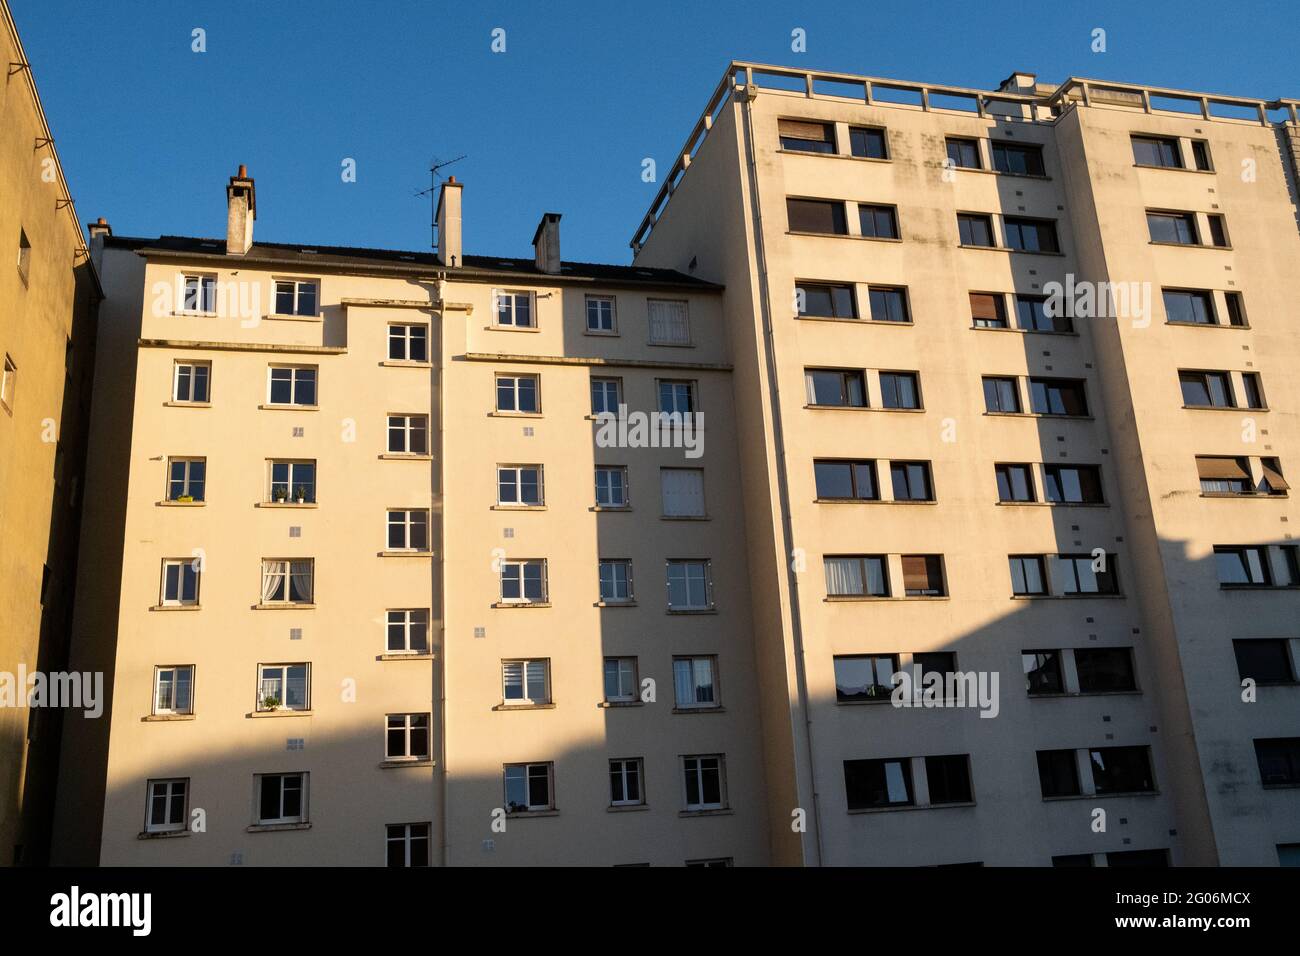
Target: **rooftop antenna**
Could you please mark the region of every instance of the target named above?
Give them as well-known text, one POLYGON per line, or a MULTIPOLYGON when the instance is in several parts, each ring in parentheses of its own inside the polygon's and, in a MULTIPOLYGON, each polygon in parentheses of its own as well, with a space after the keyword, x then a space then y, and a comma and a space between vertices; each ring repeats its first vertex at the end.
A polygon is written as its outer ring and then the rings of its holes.
MULTIPOLYGON (((441 161, 435 155, 430 162, 431 186, 427 189, 418 191, 414 194, 418 197, 427 195, 434 197, 443 178, 440 170, 467 157, 463 154, 452 159, 441 161)), ((431 245, 435 250, 438 245, 436 214, 436 198, 433 198, 431 207, 434 219, 431 223, 431 245)))

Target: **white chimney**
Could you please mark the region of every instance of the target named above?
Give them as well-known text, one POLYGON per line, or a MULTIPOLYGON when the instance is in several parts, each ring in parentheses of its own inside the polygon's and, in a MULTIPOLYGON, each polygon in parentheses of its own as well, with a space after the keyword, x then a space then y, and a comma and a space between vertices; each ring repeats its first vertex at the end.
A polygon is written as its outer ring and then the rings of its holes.
POLYGON ((231 177, 227 189, 228 220, 227 225, 227 254, 242 255, 248 251, 253 241, 253 228, 256 215, 255 188, 253 179, 248 176, 246 165, 240 164, 237 175, 231 177))
POLYGON ((106 238, 112 236, 112 229, 103 217, 99 217, 97 222, 87 224, 87 230, 89 237, 89 251, 92 263, 97 273, 102 273, 102 257, 106 238))
POLYGON ((535 251, 535 265, 538 270, 556 276, 561 270, 559 222, 562 215, 555 213, 544 213, 532 239, 535 251))
POLYGON ((452 175, 441 187, 435 216, 438 232, 438 246, 437 255, 439 262, 446 266, 456 267, 463 264, 462 245, 462 185, 452 175))

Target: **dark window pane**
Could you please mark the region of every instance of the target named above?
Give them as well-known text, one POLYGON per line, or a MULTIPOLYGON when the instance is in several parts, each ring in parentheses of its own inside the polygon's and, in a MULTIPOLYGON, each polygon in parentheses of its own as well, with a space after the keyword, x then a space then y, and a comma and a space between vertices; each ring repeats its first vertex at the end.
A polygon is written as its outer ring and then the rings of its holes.
POLYGON ((1136 685, 1131 652, 1129 648, 1078 648, 1074 653, 1080 693, 1098 693, 1131 691, 1136 689, 1136 685))
POLYGON ((1038 751, 1037 758, 1041 793, 1044 798, 1075 796, 1081 793, 1075 751, 1071 750, 1038 751))

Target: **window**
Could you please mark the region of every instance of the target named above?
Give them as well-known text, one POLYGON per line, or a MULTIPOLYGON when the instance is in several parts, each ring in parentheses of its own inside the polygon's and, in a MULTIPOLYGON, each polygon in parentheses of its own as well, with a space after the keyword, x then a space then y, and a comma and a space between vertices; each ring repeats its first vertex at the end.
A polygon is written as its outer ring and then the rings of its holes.
POLYGON ((1247 372, 1242 374, 1243 389, 1246 407, 1250 409, 1264 409, 1266 405, 1262 391, 1261 377, 1259 373, 1247 372))
POLYGON ((187 715, 193 713, 193 685, 194 669, 193 665, 177 665, 155 667, 154 697, 152 713, 158 715, 187 715))
POLYGON ((999 501, 1004 502, 1031 502, 1036 500, 1031 466, 1024 464, 996 464, 995 471, 999 501))
POLYGON ((701 709, 720 707, 716 685, 716 658, 709 656, 698 657, 674 657, 673 664, 675 707, 679 709, 701 709))
POLYGON ((183 280, 183 290, 181 311, 188 313, 214 313, 216 309, 216 277, 212 275, 184 275, 183 280))
POLYGON ((304 773, 265 774, 256 776, 258 800, 257 825, 270 825, 303 823, 307 821, 306 795, 308 774, 304 773))
POLYGON ((622 386, 621 379, 615 378, 592 378, 591 383, 592 415, 606 414, 617 415, 622 401, 622 386))
POLYGON ((633 603, 632 576, 631 560, 621 559, 604 559, 599 561, 598 576, 600 602, 607 604, 633 603))
POLYGON ((1225 298, 1230 326, 1243 327, 1248 324, 1246 314, 1243 295, 1239 292, 1225 292, 1225 298))
POLYGON ((1053 314, 1068 306, 1068 300, 1059 297, 1054 303, 1055 308, 1049 311, 1047 297, 1016 294, 1015 298, 1018 326, 1022 331, 1056 333, 1067 333, 1073 330, 1072 322, 1069 315, 1061 314, 1053 314))
POLYGON ((1150 241, 1157 243, 1168 243, 1188 245, 1198 245, 1199 239, 1195 213, 1165 213, 1148 211, 1146 215, 1149 231, 1150 241))
POLYGON ((628 758, 609 760, 610 788, 610 806, 630 806, 641 805, 645 802, 641 783, 643 771, 641 758, 628 758))
POLYGON ((505 765, 504 773, 505 802, 508 813, 524 813, 550 810, 554 809, 552 794, 552 763, 532 763, 505 765))
POLYGON ((1046 500, 1053 503, 1074 504, 1102 504, 1103 500, 1099 466, 1091 465, 1044 465, 1044 492, 1046 500))
POLYGON ((294 501, 313 504, 316 500, 316 463, 312 461, 272 460, 270 464, 270 472, 269 501, 285 502, 294 501))
POLYGON ((519 604, 546 603, 546 563, 544 559, 506 560, 501 562, 500 580, 501 584, 501 599, 503 603, 519 604))
POLYGON ((999 293, 969 292, 969 299, 973 326, 979 328, 994 328, 1003 329, 1008 327, 1005 300, 1004 294, 999 293))
POLYGON ((1038 146, 1030 146, 993 141, 991 145, 991 154, 994 169, 1000 172, 1016 175, 1045 176, 1042 148, 1038 146))
POLYGON ((899 239, 896 208, 890 206, 867 204, 858 204, 858 208, 861 236, 875 238, 899 239))
POLYGON ((796 285, 797 304, 800 316, 853 319, 857 318, 853 286, 848 285, 801 282, 796 285))
POLYGON ((196 403, 208 403, 210 394, 209 387, 211 364, 206 362, 177 362, 174 366, 174 374, 172 396, 173 402, 196 403))
POLYGON ((176 502, 204 502, 205 488, 206 458, 168 458, 168 474, 167 501, 176 502))
POLYGON ((288 560, 268 560, 262 562, 262 604, 311 604, 313 599, 314 562, 310 559, 288 560))
POLYGON ((824 561, 825 582, 828 597, 890 597, 887 562, 885 555, 854 555, 850 556, 825 556, 824 561))
POLYGON ((531 292, 523 291, 497 290, 496 295, 496 323, 497 327, 518 328, 536 328, 533 312, 533 297, 531 292))
POLYGON ((1087 416, 1088 411, 1083 380, 1071 379, 1037 378, 1030 377, 1029 382, 1031 411, 1037 414, 1082 417, 1087 416))
POLYGON ((886 130, 882 128, 866 127, 850 127, 849 131, 851 155, 861 157, 877 159, 889 159, 886 136, 886 130))
POLYGON ((1265 494, 1285 496, 1290 486, 1281 473, 1280 459, 1273 457, 1260 459, 1263 477, 1256 492, 1265 494))
POLYGON ((969 755, 928 756, 924 758, 929 791, 929 801, 931 805, 957 804, 973 802, 973 792, 971 783, 969 755))
POLYGON ((787 198, 788 229, 792 232, 838 235, 848 235, 844 202, 831 200, 797 199, 787 198))
POLYGON ((542 506, 543 500, 542 465, 497 465, 497 474, 498 504, 504 506, 542 506))
POLYGON ((596 466, 595 471, 595 494, 596 506, 600 508, 629 508, 627 488, 627 470, 621 466, 596 466))
POLYGON ((388 453, 395 454, 424 455, 428 453, 428 418, 424 415, 398 415, 388 415, 388 453))
POLYGON ((1022 654, 1022 665, 1026 680, 1026 690, 1030 697, 1063 694, 1065 689, 1061 658, 1061 652, 1057 650, 1024 650, 1022 654))
POLYGON ((1214 549, 1215 561, 1220 585, 1228 587, 1294 587, 1300 579, 1300 570, 1297 566, 1296 546, 1276 546, 1276 562, 1270 562, 1270 548, 1266 546, 1225 546, 1215 545, 1214 549))
POLYGON ((719 755, 702 755, 682 757, 685 798, 685 809, 689 811, 700 811, 724 808, 726 804, 723 757, 719 755))
POLYGON ((1201 493, 1211 495, 1241 495, 1252 494, 1254 490, 1246 458, 1205 456, 1196 456, 1196 462, 1201 493))
POLYGON ((496 411, 503 413, 537 414, 540 410, 539 393, 539 375, 497 375, 496 380, 496 411))
POLYGON ((986 409, 990 413, 1021 413, 1020 395, 1017 381, 1015 377, 985 376, 982 380, 986 409))
POLYGON ((675 611, 708 610, 713 608, 713 601, 710 565, 707 560, 668 560, 667 568, 668 608, 675 611))
POLYGON ((870 286, 868 291, 871 321, 883 322, 909 323, 911 319, 907 301, 906 290, 901 287, 870 286))
POLYGON ((1300 786, 1300 738, 1274 738, 1272 739, 1256 739, 1254 743, 1262 785, 1267 787, 1278 786, 1293 787, 1300 786))
POLYGON ((1040 751, 1036 753, 1041 794, 1044 799, 1077 796, 1081 795, 1081 790, 1076 753, 1071 749, 1040 751))
POLYGON ((427 654, 429 650, 428 638, 429 620, 429 609, 389 609, 387 613, 386 628, 386 649, 389 654, 427 654))
POLYGON ((1092 769, 1094 787, 1097 795, 1124 793, 1151 792, 1155 789, 1148 748, 1142 746, 1097 748, 1089 751, 1089 758, 1092 769))
POLYGON ((1195 169, 1202 171, 1211 171, 1213 168, 1210 157, 1208 142, 1201 140, 1191 140, 1190 143, 1192 151, 1195 169))
POLYGON ((934 497, 930 478, 930 466, 928 462, 893 461, 889 464, 894 501, 933 501, 934 497))
POLYGON ((946 595, 942 555, 931 554, 929 555, 901 555, 904 591, 906 597, 933 597, 946 595))
POLYGON ((1226 222, 1223 216, 1218 214, 1208 214, 1207 217, 1211 240, 1211 244, 1216 247, 1225 248, 1230 245, 1226 232, 1226 222))
POLYGON ((279 405, 315 406, 317 402, 317 369, 313 367, 283 367, 271 366, 269 370, 269 389, 268 404, 279 405))
POLYGON ((1060 251, 1054 222, 1047 220, 1036 220, 1009 216, 1004 218, 1006 244, 1008 248, 1018 251, 1055 253, 1060 251))
POLYGON ((1276 846, 1279 862, 1279 866, 1286 867, 1300 867, 1300 843, 1293 843, 1289 844, 1277 844, 1276 846))
POLYGON ((184 559, 165 559, 162 564, 161 606, 197 606, 199 593, 199 558, 186 558, 184 559))
POLYGON ((704 491, 704 473, 702 469, 686 468, 660 468, 663 516, 668 517, 706 517, 704 491))
POLYGON ((1179 371, 1178 376, 1184 405, 1190 407, 1234 408, 1236 404, 1229 373, 1210 371, 1179 371))
MULTIPOLYGON (((1217 323, 1213 294, 1209 291, 1191 290, 1162 289, 1162 296, 1167 322, 1175 324, 1204 325, 1213 325, 1217 323)), ((1237 321, 1231 324, 1242 324, 1237 321)))
POLYGON ((867 395, 863 372, 858 370, 822 369, 805 369, 805 376, 809 405, 825 407, 867 407, 867 395))
POLYGON ((887 409, 920 409, 919 382, 917 372, 881 372, 879 376, 882 396, 882 406, 887 409))
POLYGON ((386 743, 385 756, 387 760, 430 760, 430 713, 411 713, 409 714, 386 714, 386 743))
POLYGON ((979 247, 994 247, 991 217, 985 214, 959 213, 957 217, 959 229, 959 240, 961 245, 979 247))
POLYGON ((846 703, 889 700, 894 689, 893 678, 899 669, 898 655, 851 655, 834 657, 833 661, 837 702, 846 703))
POLYGON ((687 301, 671 300, 647 299, 649 326, 649 344, 656 345, 686 346, 691 344, 691 336, 687 301))
POLYGON ((31 244, 24 230, 20 228, 20 232, 18 249, 17 268, 21 278, 26 284, 30 273, 31 249, 31 244))
POLYGON ((1115 566, 1116 559, 1114 555, 1108 554, 1094 558, 1091 554, 1085 555, 1060 554, 1051 556, 1053 580, 1062 594, 1067 596, 1097 594, 1118 594, 1118 587, 1115 566))
POLYGON ((430 837, 431 825, 427 823, 412 823, 408 824, 386 824, 386 859, 388 867, 428 867, 430 863, 430 837))
POLYGON ((586 312, 586 328, 588 332, 602 334, 616 334, 616 321, 615 296, 604 296, 588 295, 585 300, 586 312))
POLYGON ((276 290, 275 314, 280 315, 316 316, 318 312, 317 305, 317 285, 314 281, 302 280, 277 280, 275 284, 276 290))
POLYGON ((1177 138, 1168 137, 1136 136, 1131 137, 1134 162, 1138 165, 1182 169, 1183 163, 1177 138))
POLYGON ((1010 555, 1009 565, 1012 582, 1012 592, 1014 596, 1042 596, 1047 594, 1045 570, 1042 555, 1010 555))
POLYGON ((613 703, 629 703, 637 700, 637 662, 635 657, 605 657, 603 664, 605 702, 613 703))
POLYGON ((389 324, 388 329, 388 357, 390 361, 428 362, 428 325, 389 324))
POLYGON ((1137 690, 1131 648, 1120 648, 1079 648, 1074 650, 1074 656, 1080 693, 1113 693, 1137 690))
POLYGON ((907 759, 861 759, 843 761, 847 804, 849 811, 913 805, 914 800, 912 784, 911 761, 907 759))
POLYGON ((832 154, 836 152, 835 129, 834 124, 790 119, 778 119, 778 132, 781 149, 816 153, 832 154))
POLYGON ((1241 680, 1250 679, 1259 685, 1295 683, 1297 678, 1286 639, 1243 639, 1232 641, 1241 680))
POLYGON ((959 168, 982 169, 978 141, 974 139, 949 137, 945 140, 947 157, 950 166, 959 168))
POLYGON ((256 710, 262 712, 281 710, 306 711, 310 709, 310 664, 304 663, 258 665, 258 691, 256 710))
POLYGON ((424 510, 389 509, 387 513, 387 530, 386 545, 388 550, 429 551, 429 537, 428 532, 429 512, 424 510))
POLYGON ((672 380, 658 380, 658 411, 662 414, 675 414, 684 416, 696 412, 696 387, 694 381, 672 380))
POLYGON ((186 829, 188 816, 188 800, 189 778, 177 779, 150 779, 147 784, 146 832, 153 833, 182 831, 186 829))
POLYGON ((509 705, 541 705, 550 703, 549 669, 550 661, 545 659, 534 659, 530 660, 510 660, 502 661, 503 703, 509 705))
POLYGON ((822 500, 880 500, 876 481, 876 465, 874 461, 816 460, 813 464, 817 499, 822 500))

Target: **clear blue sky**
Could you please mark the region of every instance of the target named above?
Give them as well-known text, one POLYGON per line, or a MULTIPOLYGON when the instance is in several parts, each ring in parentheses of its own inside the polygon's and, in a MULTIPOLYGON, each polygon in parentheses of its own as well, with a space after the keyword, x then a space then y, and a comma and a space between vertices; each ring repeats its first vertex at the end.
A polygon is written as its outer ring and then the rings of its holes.
POLYGON ((1102 2, 1068 3, 719 0, 442 2, 431 0, 10 0, 82 221, 106 216, 118 235, 224 235, 224 184, 240 162, 247 163, 260 191, 257 237, 267 241, 425 249, 429 244, 430 201, 412 195, 428 185, 428 159, 468 155, 448 170, 465 183, 465 251, 474 254, 524 256, 542 211, 562 212, 565 259, 626 263, 628 241, 658 186, 641 182, 641 161, 652 156, 665 173, 729 60, 735 59, 986 88, 1018 69, 1054 82, 1070 74, 1263 98, 1298 97, 1296 2, 1102 2), (207 53, 191 53, 191 30, 206 29, 207 53), (791 30, 806 30, 807 53, 791 52, 791 30), (340 163, 355 158, 358 182, 342 183, 340 163), (1091 30, 1107 32, 1107 52, 1091 52, 1091 30), (506 53, 491 52, 491 32, 506 30, 506 53))

